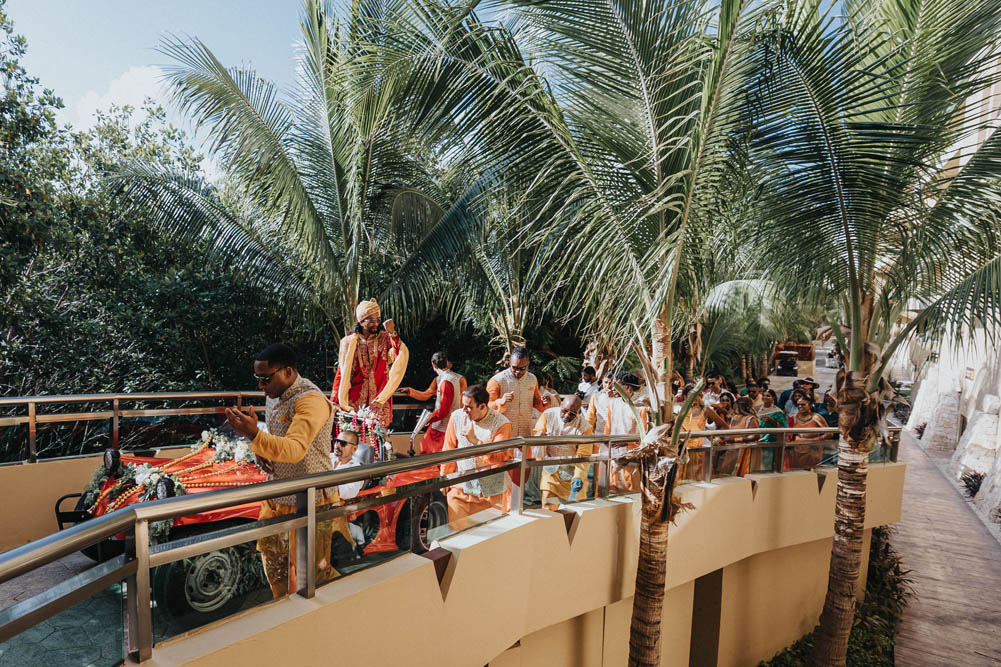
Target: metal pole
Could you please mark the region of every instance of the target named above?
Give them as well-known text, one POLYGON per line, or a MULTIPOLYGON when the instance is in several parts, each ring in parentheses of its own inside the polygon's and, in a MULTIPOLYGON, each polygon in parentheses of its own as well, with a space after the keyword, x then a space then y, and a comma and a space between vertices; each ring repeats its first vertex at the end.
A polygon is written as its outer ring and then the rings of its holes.
POLYGON ((612 445, 610 439, 606 443, 605 461, 600 464, 597 496, 606 499, 609 497, 611 469, 611 457, 612 445))
POLYGON ((308 522, 305 527, 296 529, 296 552, 294 562, 297 578, 297 593, 306 598, 312 598, 315 594, 317 574, 316 565, 316 499, 317 491, 316 487, 310 487, 303 493, 296 494, 297 514, 305 513, 308 522))
POLYGON ((530 450, 527 445, 522 445, 521 450, 521 458, 519 468, 519 480, 518 491, 512 499, 512 510, 517 512, 518 514, 522 514, 524 510, 524 494, 526 485, 528 480, 526 473, 528 471, 527 464, 527 458, 530 450))
POLYGON ((783 432, 777 434, 778 442, 780 446, 777 452, 778 456, 776 461, 773 464, 774 470, 779 473, 784 472, 784 466, 786 443, 786 434, 783 432))
POLYGON ((125 643, 130 657, 139 663, 151 659, 153 640, 151 610, 151 598, 149 556, 149 526, 147 520, 138 520, 135 525, 135 559, 137 563, 137 573, 126 580, 127 593, 125 626, 125 643))
POLYGON ((33 463, 37 461, 36 440, 36 404, 33 402, 28 402, 28 425, 29 429, 28 446, 28 452, 27 461, 33 463))
POLYGON ((112 446, 115 450, 119 449, 119 399, 113 399, 113 414, 112 421, 113 419, 112 432, 112 446))
MULTIPOLYGON (((712 482, 712 447, 710 442, 708 450, 703 452, 703 480, 707 482, 712 482)), ((708 438, 704 439, 709 442, 708 438)))

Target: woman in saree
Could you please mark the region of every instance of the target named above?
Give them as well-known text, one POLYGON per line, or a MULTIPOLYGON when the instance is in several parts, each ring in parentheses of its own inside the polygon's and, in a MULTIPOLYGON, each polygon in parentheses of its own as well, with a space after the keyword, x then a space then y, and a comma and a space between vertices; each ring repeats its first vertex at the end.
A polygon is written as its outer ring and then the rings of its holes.
MULTIPOLYGON (((760 424, 759 419, 754 411, 752 399, 748 396, 742 396, 736 399, 735 414, 731 417, 730 429, 750 429, 757 428, 760 424)), ((741 477, 752 471, 760 471, 762 463, 762 448, 744 448, 735 451, 738 453, 735 469, 731 472, 741 477)), ((760 436, 753 434, 727 438, 728 444, 756 442, 760 436)), ((725 475, 732 471, 724 471, 725 475)), ((734 454, 732 450, 727 454, 734 454)))
MULTIPOLYGON (((777 396, 775 391, 768 389, 761 394, 762 406, 758 412, 761 428, 786 428, 788 424, 785 413, 777 405, 777 396)), ((777 455, 778 448, 763 448, 761 465, 763 470, 775 471, 774 463, 777 455)), ((760 442, 765 443, 777 443, 777 438, 775 434, 766 434, 761 437, 760 442)))
MULTIPOLYGON (((823 433, 814 434, 788 434, 787 441, 793 442, 793 447, 786 450, 785 470, 796 469, 808 470, 817 466, 821 460, 824 447, 818 442, 828 437, 823 433)), ((797 398, 797 412, 790 421, 789 426, 793 428, 827 428, 827 424, 822 417, 813 411, 813 404, 804 394, 797 398)))
MULTIPOLYGON (((685 480, 699 481, 703 479, 704 459, 704 452, 690 450, 705 447, 708 443, 704 437, 687 438, 686 444, 688 460, 681 468, 680 479, 685 480)), ((706 429, 705 407, 703 402, 701 393, 697 393, 682 424, 682 432, 699 431, 706 429)), ((682 400, 686 400, 695 386, 687 383, 681 391, 682 400)))

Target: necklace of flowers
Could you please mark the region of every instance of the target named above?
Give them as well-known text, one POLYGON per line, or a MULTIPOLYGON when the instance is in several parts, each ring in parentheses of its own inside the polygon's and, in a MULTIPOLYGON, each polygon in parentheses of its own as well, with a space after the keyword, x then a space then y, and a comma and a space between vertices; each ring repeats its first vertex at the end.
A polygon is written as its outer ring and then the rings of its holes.
POLYGON ((389 436, 389 432, 372 409, 368 406, 363 406, 354 411, 342 411, 337 413, 337 432, 346 431, 352 432, 358 435, 359 441, 370 444, 373 448, 376 460, 382 460, 382 450, 381 443, 386 442, 389 436))

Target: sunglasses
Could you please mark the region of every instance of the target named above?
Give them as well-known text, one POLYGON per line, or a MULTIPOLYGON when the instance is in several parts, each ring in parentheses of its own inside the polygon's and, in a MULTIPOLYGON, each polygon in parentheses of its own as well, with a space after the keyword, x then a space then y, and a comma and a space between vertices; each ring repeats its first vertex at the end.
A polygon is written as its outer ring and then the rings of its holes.
POLYGON ((259 383, 266 384, 270 382, 274 375, 275 375, 286 367, 283 367, 278 369, 270 374, 264 375, 254 374, 254 379, 259 383))
POLYGON ((357 446, 357 443, 352 442, 343 440, 343 439, 338 438, 333 440, 334 444, 339 444, 343 446, 357 446))

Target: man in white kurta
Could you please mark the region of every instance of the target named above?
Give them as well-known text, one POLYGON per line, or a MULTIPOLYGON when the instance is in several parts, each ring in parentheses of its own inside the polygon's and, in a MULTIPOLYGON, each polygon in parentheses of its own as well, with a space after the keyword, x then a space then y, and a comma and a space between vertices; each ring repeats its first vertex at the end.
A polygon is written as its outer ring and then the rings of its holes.
MULTIPOLYGON (((445 435, 443 451, 511 439, 511 425, 507 418, 488 406, 488 397, 485 389, 477 384, 467 388, 462 395, 462 408, 451 414, 445 435)), ((507 491, 508 476, 504 472, 467 481, 449 488, 446 494, 450 523, 457 528, 465 527, 468 523, 464 518, 492 507, 503 509, 509 502, 507 491)), ((512 450, 504 450, 499 452, 443 464, 439 467, 441 474, 468 473, 489 468, 512 459, 512 450)))

